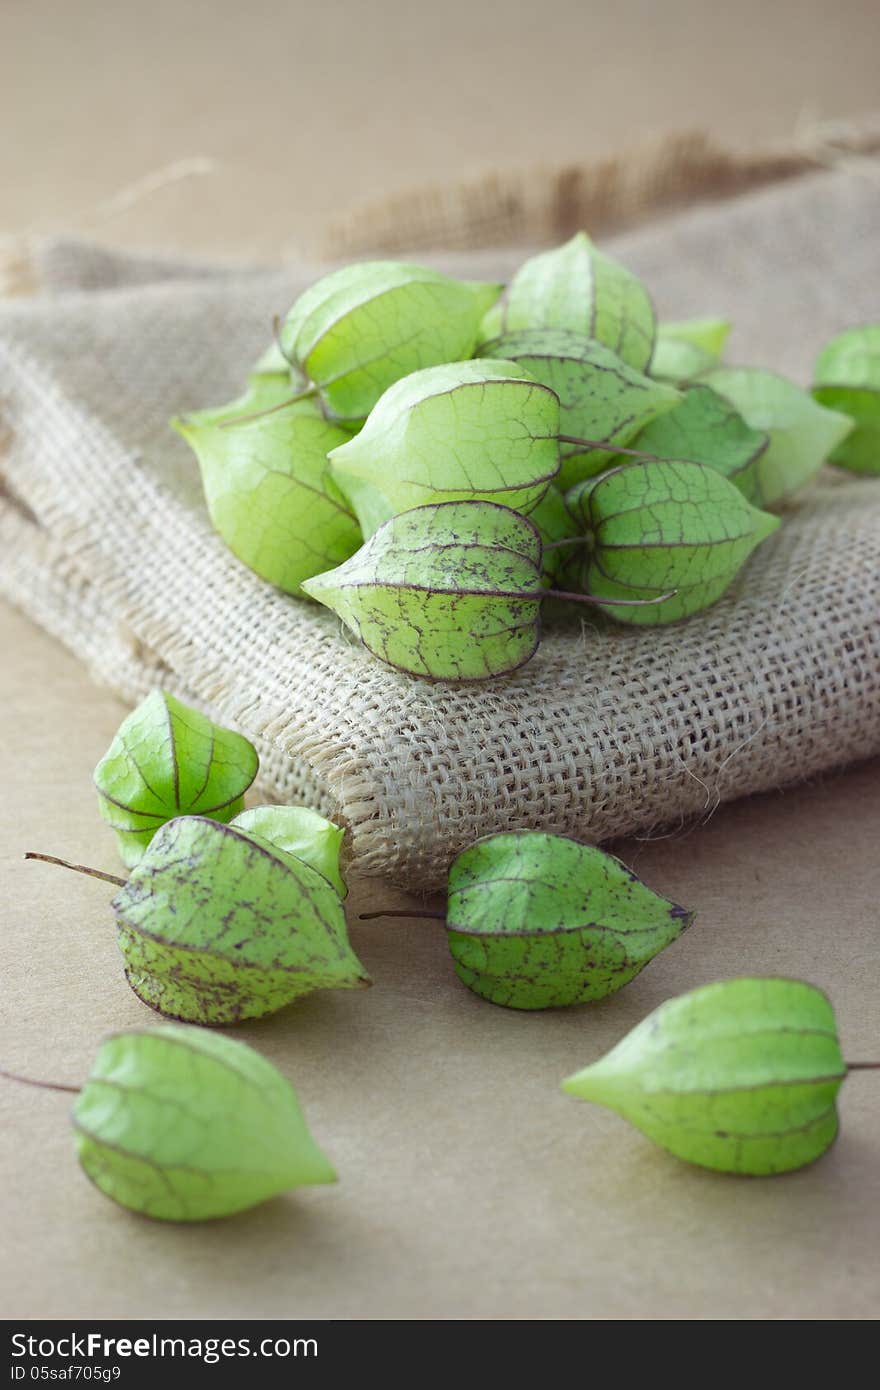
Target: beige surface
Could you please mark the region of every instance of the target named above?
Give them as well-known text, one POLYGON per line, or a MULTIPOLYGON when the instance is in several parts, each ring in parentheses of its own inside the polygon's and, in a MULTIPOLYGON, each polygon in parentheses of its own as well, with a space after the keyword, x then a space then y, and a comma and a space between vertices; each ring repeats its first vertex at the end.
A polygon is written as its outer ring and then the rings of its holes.
POLYGON ((328 220, 385 194, 504 169, 604 155, 661 133, 697 128, 737 144, 786 136, 813 120, 853 116, 880 104, 877 75, 880 11, 875 0, 738 0, 618 0, 508 0, 504 5, 457 0, 431 4, 409 0, 221 0, 184 4, 177 0, 3 0, 0 11, 0 231, 84 229, 121 244, 177 246, 266 256, 311 243, 328 220), (112 196, 169 162, 196 157, 209 162, 213 174, 170 186, 128 208, 112 196))
MULTIPOLYGON (((880 950, 877 916, 878 766, 873 763, 818 785, 729 807, 686 835, 620 849, 653 885, 699 911, 697 924, 619 996, 603 1005, 531 1016, 492 1008, 457 984, 440 932, 424 922, 354 925, 354 943, 377 982, 370 992, 317 995, 278 1017, 237 1031, 283 1067, 300 1092, 314 1131, 342 1173, 341 1184, 277 1200, 250 1214, 202 1228, 164 1227, 127 1215, 104 1200, 78 1172, 67 1122, 68 1097, 0 1085, 4 1256, 0 1308, 6 1317, 317 1316, 360 1317, 871 1318, 880 1310, 880 1083, 871 1072, 852 1076, 842 1093, 842 1137, 823 1161, 797 1175, 769 1180, 731 1179, 688 1168, 659 1151, 614 1116, 559 1094, 557 1080, 595 1057, 663 998, 711 979, 746 972, 802 975, 828 988, 837 1006, 847 1056, 880 1056, 876 1003, 880 950)), ((20 858, 32 846, 115 869, 109 835, 94 812, 88 778, 122 711, 57 646, 16 615, 1 610, 0 637, 6 793, 0 805, 0 945, 3 992, 0 1055, 4 1064, 35 1076, 74 1082, 86 1075, 99 1036, 114 1028, 153 1022, 122 980, 104 886, 20 858)), ((353 894, 352 911, 402 898, 374 884, 353 894)))
MULTIPOLYGON (((652 884, 700 911, 697 925, 619 997, 601 1006, 530 1017, 491 1008, 457 985, 441 935, 423 923, 354 927, 355 943, 378 982, 372 992, 314 997, 283 1016, 239 1032, 282 1065, 299 1089, 313 1128, 344 1176, 340 1186, 303 1193, 228 1222, 197 1229, 153 1226, 115 1209, 88 1185, 75 1166, 64 1096, 2 1085, 2 1316, 204 1316, 875 1317, 880 1305, 880 1083, 868 1073, 851 1078, 842 1095, 843 1138, 814 1169, 776 1181, 729 1180, 678 1165, 614 1117, 558 1094, 557 1079, 596 1056, 664 997, 712 978, 746 971, 805 975, 832 992, 849 1057, 880 1056, 875 994, 880 954, 877 901, 878 766, 872 764, 812 787, 727 808, 690 834, 622 850, 652 884)), ((590 155, 659 129, 699 125, 736 140, 788 134, 805 108, 829 118, 876 105, 877 8, 874 1, 707 4, 689 0, 602 5, 575 0, 484 6, 452 0, 436 11, 409 4, 248 5, 246 30, 234 0, 198 5, 7 0, 0 10, 0 120, 9 137, 0 158, 0 230, 97 228, 85 211, 151 169, 181 155, 209 155, 224 164, 210 179, 176 186, 98 224, 107 240, 268 254, 310 237, 334 209, 380 192, 504 164, 590 155)), ((98 1039, 111 1028, 153 1021, 122 981, 104 888, 20 859, 31 846, 115 868, 109 837, 94 812, 88 776, 123 712, 53 643, 7 609, 0 612, 3 797, 0 806, 1 1062, 39 1077, 76 1081, 86 1074, 98 1039)), ((353 911, 386 898, 377 886, 353 894, 353 911)))

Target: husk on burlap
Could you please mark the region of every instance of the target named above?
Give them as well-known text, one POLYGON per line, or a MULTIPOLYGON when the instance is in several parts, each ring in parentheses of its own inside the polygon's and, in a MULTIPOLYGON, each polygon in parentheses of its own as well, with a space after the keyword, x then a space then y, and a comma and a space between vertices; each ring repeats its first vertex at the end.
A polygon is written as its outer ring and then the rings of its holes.
MULTIPOLYGON (((128 262, 88 247, 60 244, 41 248, 26 272, 47 294, 9 302, 0 312, 0 383, 6 496, 0 507, 0 588, 85 660, 96 676, 133 701, 158 681, 244 730, 260 747, 263 792, 283 800, 305 799, 346 822, 353 866, 427 888, 439 885, 451 856, 478 835, 510 827, 541 827, 594 840, 677 825, 737 795, 781 785, 880 750, 880 482, 828 476, 806 496, 714 610, 685 624, 651 632, 601 627, 590 616, 550 628, 535 660, 507 679, 464 689, 409 678, 382 667, 343 632, 333 614, 275 592, 240 565, 210 530, 193 461, 166 426, 168 415, 230 397, 267 338, 271 319, 312 276, 292 271, 205 274, 160 263, 128 262)), ((648 281, 664 317, 725 311, 736 323, 730 357, 781 369, 805 381, 821 342, 852 322, 880 318, 880 187, 872 178, 838 172, 808 177, 649 225, 609 245, 648 281)), ((506 274, 520 256, 485 254, 457 257, 459 272, 506 274)))

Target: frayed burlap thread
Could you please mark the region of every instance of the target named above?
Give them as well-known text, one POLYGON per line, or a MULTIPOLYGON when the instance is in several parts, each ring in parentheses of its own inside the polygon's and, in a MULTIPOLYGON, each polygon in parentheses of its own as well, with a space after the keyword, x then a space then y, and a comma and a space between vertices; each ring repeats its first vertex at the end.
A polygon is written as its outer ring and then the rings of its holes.
POLYGON ((730 148, 700 130, 667 134, 605 158, 506 170, 448 185, 409 190, 374 200, 339 215, 326 230, 322 250, 329 258, 342 259, 366 255, 394 255, 443 247, 455 250, 561 242, 586 225, 598 236, 612 235, 654 216, 701 201, 724 200, 748 190, 803 176, 820 167, 870 168, 874 177, 880 175, 880 113, 872 113, 854 122, 805 122, 790 140, 744 149, 730 148))
MULTIPOLYGON (((250 735, 260 748, 263 792, 282 800, 305 800, 345 821, 353 866, 424 888, 439 887, 451 856, 479 835, 511 827, 540 827, 593 840, 678 826, 735 796, 775 787, 880 751, 880 482, 828 475, 790 513, 715 609, 687 623, 655 631, 610 627, 588 614, 552 620, 535 660, 506 679, 467 689, 410 678, 383 667, 346 634, 330 612, 279 594, 240 565, 210 529, 192 461, 165 424, 169 414, 228 397, 304 277, 289 271, 121 287, 20 302, 0 312, 0 390, 6 439, 2 468, 7 496, 0 510, 0 583, 7 594, 82 655, 96 675, 133 700, 158 680, 250 735)), ((657 290, 664 313, 730 308, 749 356, 764 350, 782 369, 797 371, 828 335, 852 320, 857 291, 864 316, 879 317, 876 238, 868 238, 880 197, 868 184, 835 173, 636 233, 620 250, 657 290)))

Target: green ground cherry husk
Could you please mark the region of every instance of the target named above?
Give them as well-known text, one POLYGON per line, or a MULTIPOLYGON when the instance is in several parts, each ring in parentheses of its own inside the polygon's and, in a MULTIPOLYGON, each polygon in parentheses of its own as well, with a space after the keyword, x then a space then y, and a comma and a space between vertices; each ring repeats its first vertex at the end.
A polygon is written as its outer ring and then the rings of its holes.
POLYGON ((846 1073, 831 1003, 821 991, 802 981, 774 978, 745 978, 710 984, 662 1004, 600 1060, 565 1080, 563 1090, 614 1110, 671 1154, 701 1166, 730 1173, 769 1175, 796 1169, 817 1159, 833 1141, 838 1131, 836 1096, 846 1073))
POLYGON ((627 464, 578 486, 567 497, 568 504, 587 532, 586 589, 610 602, 605 611, 622 623, 665 624, 704 610, 720 598, 756 547, 779 526, 779 519, 752 507, 732 483, 710 468, 696 462, 666 461, 627 464), (617 609, 613 598, 654 598, 666 593, 672 596, 651 606, 617 609))
POLYGON ((108 751, 96 767, 94 775, 101 815, 114 829, 121 858, 128 868, 137 866, 156 832, 171 818, 190 813, 228 822, 243 809, 243 795, 256 777, 259 756, 248 740, 238 733, 213 724, 207 717, 163 690, 154 690, 121 724, 108 751))
POLYGON ((394 515, 426 504, 485 499, 528 513, 540 501, 559 468, 559 404, 555 394, 512 361, 478 359, 423 369, 394 384, 381 397, 358 435, 332 448, 329 457, 333 478, 352 506, 366 538, 394 515))
POLYGON ((449 870, 447 921, 449 947, 460 979, 474 992, 493 1003, 528 1010, 571 1005, 604 998, 622 988, 693 921, 693 914, 651 890, 618 860, 596 848, 559 835, 523 830, 484 837, 457 856, 449 870))
POLYGON ((382 525, 353 558, 337 569, 306 582, 308 595, 330 607, 370 650, 388 664, 411 674, 452 681, 480 680, 517 669, 535 653, 540 634, 542 544, 536 528, 516 511, 487 502, 462 502, 425 506, 401 514, 382 525))
POLYGON ((627 445, 652 420, 675 407, 682 397, 669 385, 646 376, 626 364, 611 349, 594 340, 566 329, 535 329, 508 333, 481 348, 482 352, 514 360, 557 395, 560 403, 559 429, 561 465, 557 482, 563 491, 617 461, 615 446, 627 445), (593 446, 573 444, 573 438, 595 441, 593 446))
POLYGON ((337 1174, 311 1137, 293 1088, 270 1062, 242 1043, 205 1030, 166 1024, 146 1031, 132 1030, 112 1035, 102 1043, 90 1075, 74 1106, 73 1120, 78 1158, 87 1176, 109 1199, 135 1212, 160 1220, 190 1222, 227 1216, 252 1207, 290 1188, 335 1182, 337 1174))
POLYGON ((813 398, 822 405, 845 415, 853 420, 854 428, 830 454, 829 462, 853 472, 880 476, 880 324, 853 328, 832 339, 819 354, 814 375, 813 398))
POLYGON ((264 833, 188 815, 166 823, 112 902, 126 977, 134 992, 147 1004, 169 1017, 198 1024, 223 1025, 266 1016, 316 989, 360 987, 371 982, 350 945, 339 891, 325 875, 264 833))
POLYGON ((711 468, 731 481, 747 500, 758 506, 760 491, 756 474, 760 461, 769 444, 769 434, 749 427, 733 405, 708 386, 698 383, 685 388, 680 403, 642 430, 634 440, 634 447, 656 458, 699 462, 711 468))
POLYGON ((705 318, 673 322, 660 322, 657 327, 657 334, 651 366, 651 374, 658 378, 678 383, 685 383, 718 365, 731 328, 730 322, 722 319, 705 318))
POLYGON ((736 408, 749 426, 769 434, 769 445, 757 460, 753 473, 756 503, 763 507, 772 507, 791 497, 813 478, 822 465, 851 431, 853 422, 846 416, 821 406, 799 387, 776 373, 757 368, 722 367, 709 372, 703 380, 736 408))
POLYGON ((341 853, 345 834, 341 827, 306 806, 266 805, 246 810, 237 815, 231 823, 234 827, 245 831, 252 838, 260 839, 309 865, 330 882, 343 899, 348 891, 341 869, 341 853))
POLYGON ((530 258, 519 269, 502 298, 485 314, 480 339, 484 343, 508 333, 531 329, 566 329, 601 342, 636 371, 647 371, 652 356, 656 322, 652 303, 644 287, 628 270, 598 250, 584 231, 578 233, 562 246, 530 258))
POLYGON ((304 400, 248 418, 205 423, 180 420, 174 426, 193 448, 200 466, 205 497, 213 525, 233 553, 258 575, 287 593, 302 595, 302 581, 345 560, 358 549, 362 535, 353 512, 328 485, 328 452, 349 440, 348 433, 327 421, 314 401, 304 400))
POLYGON ((280 329, 280 346, 293 367, 317 390, 329 417, 354 424, 365 419, 385 390, 396 381, 419 369, 470 357, 476 345, 481 318, 500 294, 501 285, 455 280, 439 272, 402 262, 380 261, 353 264, 328 274, 307 290, 294 304, 280 329))

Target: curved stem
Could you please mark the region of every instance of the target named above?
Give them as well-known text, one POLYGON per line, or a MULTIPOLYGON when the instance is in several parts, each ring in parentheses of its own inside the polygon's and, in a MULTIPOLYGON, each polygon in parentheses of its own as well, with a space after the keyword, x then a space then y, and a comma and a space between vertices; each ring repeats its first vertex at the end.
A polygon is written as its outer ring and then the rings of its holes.
POLYGON ((58 857, 42 853, 29 851, 23 856, 27 860, 35 860, 66 868, 73 871, 108 882, 117 886, 125 886, 128 881, 124 878, 110 874, 84 865, 76 864, 58 857))
POLYGON ((227 429, 268 416, 302 400, 317 396, 319 388, 313 384, 303 390, 272 406, 251 414, 233 417, 217 426, 221 429, 227 429))
POLYGON ((421 918, 437 920, 442 922, 446 921, 445 914, 427 909, 394 909, 359 914, 359 920, 365 921, 380 918, 421 918))
POLYGON ((295 358, 287 351, 283 345, 281 336, 284 320, 280 314, 274 314, 272 321, 272 329, 274 342, 282 356, 292 368, 296 367, 295 358))
POLYGON ((35 1080, 7 1070, 0 1068, 0 1077, 22 1084, 37 1088, 69 1093, 74 1094, 79 1094, 81 1087, 58 1083, 35 1080))
POLYGON ((561 434, 557 436, 559 442, 594 449, 598 449, 608 453, 627 455, 639 459, 658 462, 662 461, 658 456, 642 450, 616 445, 609 442, 561 434))
MULTIPOLYGON (((605 441, 589 439, 565 435, 557 435, 558 442, 574 445, 579 445, 601 450, 608 453, 625 455, 646 462, 666 463, 672 461, 668 456, 661 456, 648 451, 611 444, 605 441)), ((682 455, 676 455, 674 461, 678 462, 699 464, 705 466, 705 459, 697 459, 682 455)), ((594 475, 598 478, 601 474, 594 475)))
POLYGON ((573 537, 565 538, 546 543, 542 548, 545 553, 549 550, 561 548, 565 546, 578 545, 585 546, 592 543, 591 538, 586 536, 577 536, 573 537))
POLYGON ((611 598, 588 594, 580 594, 552 589, 544 589, 541 596, 548 598, 591 604, 599 606, 620 606, 637 607, 657 605, 675 596, 678 591, 673 590, 658 596, 647 599, 635 599, 611 598))

